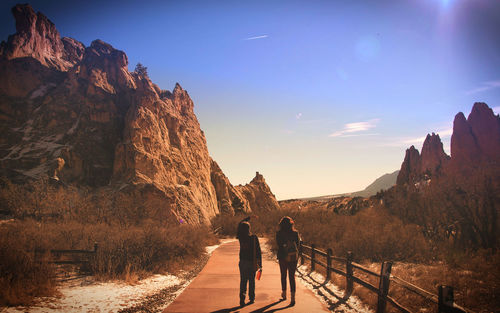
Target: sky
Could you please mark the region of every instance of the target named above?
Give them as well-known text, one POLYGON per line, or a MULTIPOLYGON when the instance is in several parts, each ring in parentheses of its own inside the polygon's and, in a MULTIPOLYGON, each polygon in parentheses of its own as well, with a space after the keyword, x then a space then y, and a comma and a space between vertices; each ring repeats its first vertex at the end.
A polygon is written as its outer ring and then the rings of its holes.
MULTIPOLYGON (((412 145, 420 150, 426 134, 436 132, 442 138, 445 150, 449 155, 452 124, 456 113, 461 112, 468 116, 474 102, 486 102, 498 114, 500 110, 500 0, 442 0, 218 1, 43 1, 33 0, 30 4, 54 22, 62 36, 73 37, 88 46, 95 39, 103 40, 128 54, 130 71, 139 62, 148 67, 149 77, 163 89, 172 89, 178 81, 194 101, 196 115, 206 136, 209 152, 234 185, 248 183, 259 170, 279 200, 360 191, 377 178, 400 168, 407 148, 412 145)), ((3 41, 16 30, 10 9, 17 1, 3 0, 0 4, 0 37, 3 41)))

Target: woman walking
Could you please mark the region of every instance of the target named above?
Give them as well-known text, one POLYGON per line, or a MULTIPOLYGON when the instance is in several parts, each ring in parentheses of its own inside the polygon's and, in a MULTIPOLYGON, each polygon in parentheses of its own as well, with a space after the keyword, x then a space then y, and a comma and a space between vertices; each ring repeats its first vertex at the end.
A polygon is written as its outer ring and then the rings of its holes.
POLYGON ((276 239, 278 246, 278 256, 280 268, 282 292, 281 298, 286 301, 287 273, 288 273, 291 295, 291 305, 295 305, 295 294, 296 290, 295 275, 297 264, 299 247, 300 245, 300 238, 298 232, 295 230, 293 221, 290 217, 286 216, 281 219, 279 225, 279 229, 276 234, 276 239))
POLYGON ((240 306, 245 306, 245 299, 247 288, 247 282, 248 284, 248 289, 249 303, 253 303, 255 300, 255 276, 257 269, 262 268, 262 261, 260 245, 256 235, 251 234, 249 221, 251 217, 247 217, 239 223, 237 231, 237 237, 240 244, 239 259, 240 281, 240 306))

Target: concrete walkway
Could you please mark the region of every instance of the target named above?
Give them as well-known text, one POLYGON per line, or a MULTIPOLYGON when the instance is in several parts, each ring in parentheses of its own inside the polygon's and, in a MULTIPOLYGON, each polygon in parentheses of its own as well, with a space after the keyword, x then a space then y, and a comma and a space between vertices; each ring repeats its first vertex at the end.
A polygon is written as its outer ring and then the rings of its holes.
MULTIPOLYGON (((330 312, 327 308, 311 291, 307 289, 297 280, 296 303, 294 307, 289 306, 289 287, 287 291, 288 295, 288 301, 279 301, 281 290, 279 266, 277 262, 263 257, 263 273, 260 281, 256 279, 256 296, 255 303, 239 307, 239 275, 238 262, 239 244, 237 240, 223 244, 215 250, 204 268, 188 287, 163 312, 195 312, 199 313, 208 312, 274 312, 278 311, 289 312, 330 312)), ((264 253, 266 247, 264 239, 259 239, 264 253)), ((248 296, 246 302, 248 303, 248 296)))

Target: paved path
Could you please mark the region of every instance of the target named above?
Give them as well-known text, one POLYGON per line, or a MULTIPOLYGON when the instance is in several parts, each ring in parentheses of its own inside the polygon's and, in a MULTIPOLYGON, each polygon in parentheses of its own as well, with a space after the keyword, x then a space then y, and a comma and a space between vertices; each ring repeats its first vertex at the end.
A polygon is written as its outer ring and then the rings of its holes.
MULTIPOLYGON (((296 280, 297 284, 296 303, 294 307, 289 306, 289 300, 279 302, 281 291, 279 268, 278 263, 263 256, 263 272, 261 280, 256 282, 256 302, 239 308, 239 277, 238 262, 239 244, 237 240, 223 244, 215 250, 204 268, 187 288, 163 312, 195 312, 199 313, 208 312, 222 313, 227 312, 274 312, 278 311, 289 312, 329 312, 325 305, 309 290, 296 280)), ((264 239, 260 239, 262 250, 266 249, 264 239)), ((288 286, 288 299, 290 299, 288 286)))

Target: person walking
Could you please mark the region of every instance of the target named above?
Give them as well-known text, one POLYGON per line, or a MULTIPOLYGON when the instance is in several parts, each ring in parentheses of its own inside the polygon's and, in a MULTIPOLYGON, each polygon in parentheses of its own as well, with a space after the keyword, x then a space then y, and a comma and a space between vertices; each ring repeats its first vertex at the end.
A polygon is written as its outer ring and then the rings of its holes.
POLYGON ((240 306, 245 306, 245 299, 248 283, 248 289, 249 303, 253 303, 255 300, 255 275, 257 270, 262 268, 262 259, 259 241, 256 235, 251 234, 250 229, 251 229, 249 221, 251 217, 247 217, 238 223, 237 238, 239 241, 240 246, 239 257, 240 283, 240 291, 239 295, 240 299, 240 306))
POLYGON ((279 225, 279 229, 276 234, 276 240, 278 247, 278 251, 277 255, 279 262, 281 277, 281 282, 282 292, 281 296, 282 300, 286 300, 287 274, 288 273, 291 295, 291 300, 290 305, 295 305, 295 293, 296 291, 295 274, 298 258, 298 253, 300 245, 300 238, 299 233, 295 230, 293 221, 290 217, 286 216, 281 219, 279 225))

